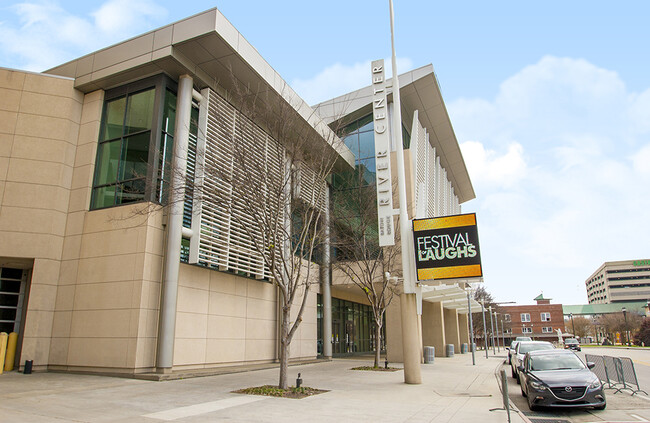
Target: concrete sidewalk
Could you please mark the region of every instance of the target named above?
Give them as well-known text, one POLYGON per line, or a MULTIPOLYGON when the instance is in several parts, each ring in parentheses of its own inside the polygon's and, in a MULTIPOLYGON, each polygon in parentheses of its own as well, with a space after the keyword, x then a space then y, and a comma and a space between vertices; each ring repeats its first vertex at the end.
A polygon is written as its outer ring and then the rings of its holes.
MULTIPOLYGON (((232 394, 233 389, 277 383, 278 369, 257 370, 248 372, 161 382, 59 373, 36 373, 29 375, 12 372, 0 376, 0 423, 60 422, 212 422, 217 421, 240 422, 330 422, 334 421, 377 422, 507 422, 495 369, 504 361, 500 356, 488 358, 477 352, 476 367, 472 365, 471 353, 449 358, 436 358, 434 364, 422 365, 423 385, 407 385, 403 383, 403 371, 385 372, 354 371, 349 368, 372 363, 370 357, 366 363, 357 359, 338 359, 328 362, 289 367, 291 381, 301 372, 304 386, 329 390, 329 392, 300 400, 232 394)), ((525 421, 516 413, 511 412, 512 423, 525 421)))

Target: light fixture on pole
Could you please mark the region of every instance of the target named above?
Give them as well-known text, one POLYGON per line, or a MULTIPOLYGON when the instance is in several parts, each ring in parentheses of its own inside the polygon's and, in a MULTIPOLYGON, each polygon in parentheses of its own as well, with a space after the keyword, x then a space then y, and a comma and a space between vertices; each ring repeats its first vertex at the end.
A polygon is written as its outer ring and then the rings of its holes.
POLYGON ((498 331, 498 319, 497 314, 498 314, 495 310, 494 313, 494 320, 496 321, 495 325, 496 329, 496 343, 497 351, 500 352, 499 336, 498 331))
POLYGON ((494 337, 494 326, 492 312, 492 306, 489 306, 488 308, 490 316, 491 324, 491 339, 493 351, 494 356, 496 353, 496 349, 494 337))
POLYGON ((626 345, 630 346, 629 345, 629 338, 627 320, 627 311, 626 307, 622 307, 622 310, 624 317, 625 324, 624 331, 625 329, 626 345))
POLYGON ((483 331, 484 347, 485 351, 486 359, 488 358, 488 348, 487 337, 486 322, 485 311, 484 300, 481 300, 483 326, 484 332, 483 331))
POLYGON ((572 321, 572 326, 573 336, 576 337, 575 327, 574 322, 573 315, 574 314, 570 313, 571 323, 572 321))

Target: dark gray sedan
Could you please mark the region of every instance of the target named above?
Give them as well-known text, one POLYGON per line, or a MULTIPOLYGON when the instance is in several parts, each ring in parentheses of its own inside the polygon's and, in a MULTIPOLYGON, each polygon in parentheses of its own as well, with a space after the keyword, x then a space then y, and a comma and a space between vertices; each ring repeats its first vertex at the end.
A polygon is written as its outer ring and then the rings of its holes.
POLYGON ((606 406, 606 400, 603 386, 599 379, 590 369, 594 367, 593 363, 585 363, 571 351, 556 349, 530 352, 525 355, 523 363, 519 368, 522 395, 527 398, 529 407, 531 411, 541 407, 592 407, 598 410, 603 410, 606 406))

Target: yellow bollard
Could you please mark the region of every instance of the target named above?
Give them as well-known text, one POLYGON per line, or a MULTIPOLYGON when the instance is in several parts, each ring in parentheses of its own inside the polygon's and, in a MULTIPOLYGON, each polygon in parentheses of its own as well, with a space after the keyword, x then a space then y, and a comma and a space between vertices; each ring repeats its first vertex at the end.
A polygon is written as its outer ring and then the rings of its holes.
POLYGON ((6 350, 6 355, 4 363, 4 371, 12 371, 14 368, 15 355, 16 351, 18 335, 16 332, 11 332, 8 336, 8 340, 6 350))
MULTIPOLYGON (((8 336, 6 332, 2 332, 1 334, 0 332, 0 363, 4 363, 8 338, 8 336)), ((4 370, 4 366, 0 366, 0 374, 2 374, 4 370)))

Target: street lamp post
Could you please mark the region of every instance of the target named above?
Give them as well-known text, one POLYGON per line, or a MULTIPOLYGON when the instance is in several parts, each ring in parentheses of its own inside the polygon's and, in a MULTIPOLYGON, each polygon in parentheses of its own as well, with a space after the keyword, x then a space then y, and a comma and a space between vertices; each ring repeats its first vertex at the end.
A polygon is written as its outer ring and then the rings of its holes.
POLYGON ((576 337, 575 328, 573 317, 573 315, 574 314, 570 313, 570 316, 572 324, 573 336, 576 337))
POLYGON ((481 301, 482 310, 483 324, 484 330, 483 334, 484 338, 484 347, 485 351, 486 359, 488 358, 488 351, 487 336, 486 323, 485 312, 484 301, 481 301))
POLYGON ((625 328, 626 344, 627 345, 629 346, 629 338, 627 320, 627 309, 624 307, 622 307, 622 311, 624 316, 625 325, 624 330, 625 328))
POLYGON ((492 306, 489 306, 488 308, 490 316, 491 324, 491 340, 493 349, 493 353, 494 355, 496 354, 496 350, 494 336, 494 326, 492 312, 492 306))
POLYGON ((505 338, 504 325, 504 321, 505 320, 501 319, 502 338, 504 350, 505 350, 506 345, 505 338))
POLYGON ((494 315, 495 324, 496 332, 496 341, 497 351, 500 352, 500 347, 498 327, 498 319, 497 314, 498 314, 495 310, 494 315))

